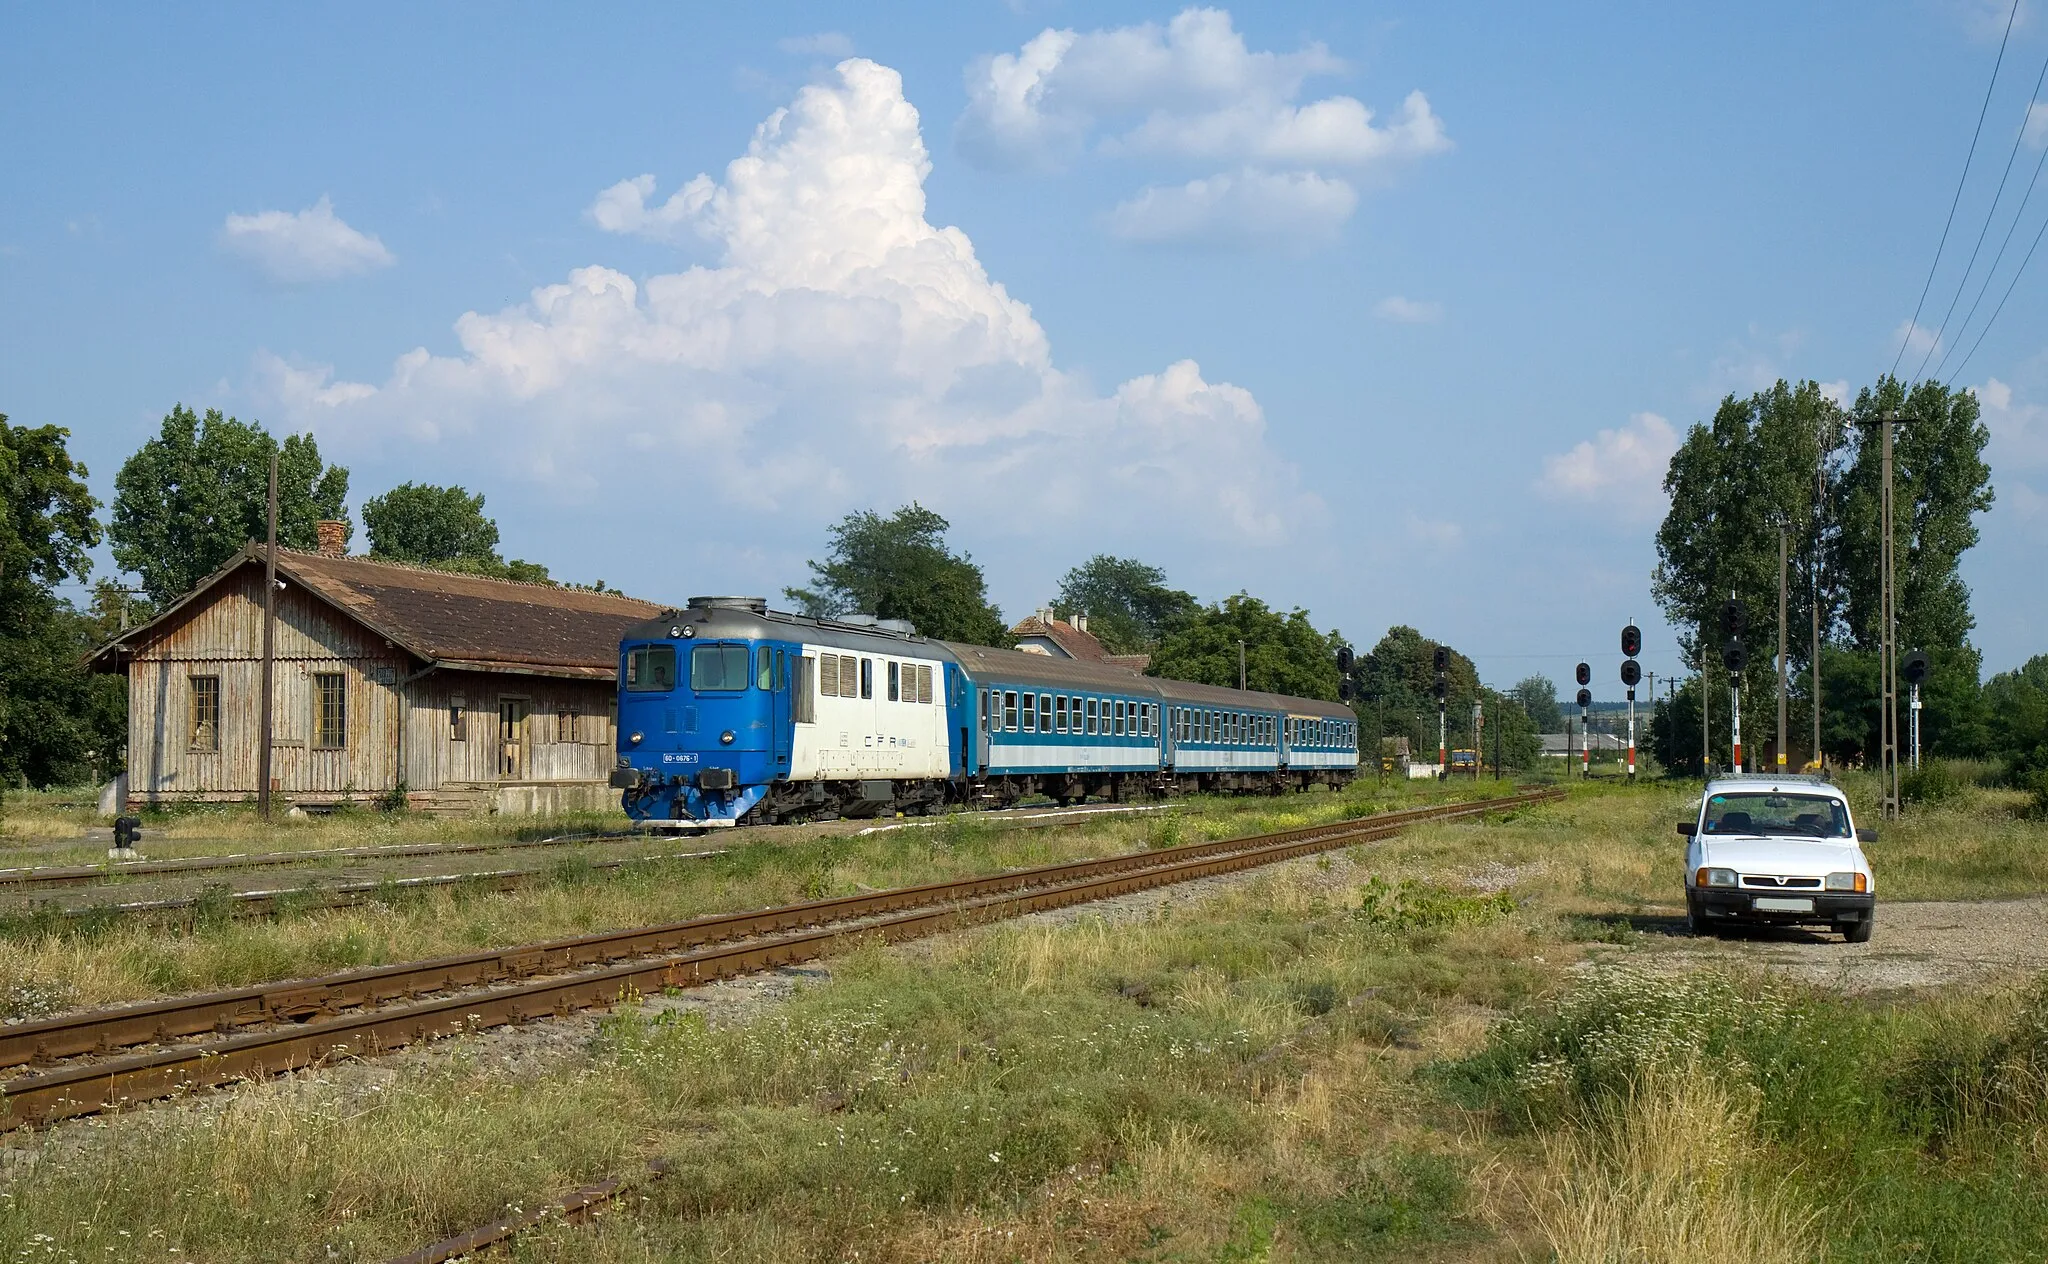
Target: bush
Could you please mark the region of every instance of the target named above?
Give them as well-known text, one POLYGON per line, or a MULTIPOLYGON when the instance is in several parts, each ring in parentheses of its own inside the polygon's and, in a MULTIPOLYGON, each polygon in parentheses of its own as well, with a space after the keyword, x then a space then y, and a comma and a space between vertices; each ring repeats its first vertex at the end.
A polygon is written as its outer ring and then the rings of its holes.
POLYGON ((1942 760, 1927 760, 1920 768, 1906 770, 1901 780, 1901 794, 1904 802, 1925 805, 1935 805, 1960 799, 1972 783, 1953 763, 1942 760))
POLYGON ((1468 894, 1408 879, 1394 887, 1376 876, 1360 889, 1360 905, 1352 915, 1373 928, 1390 931, 1439 930, 1482 923, 1513 912, 1516 906, 1513 898, 1506 890, 1483 895, 1468 894))

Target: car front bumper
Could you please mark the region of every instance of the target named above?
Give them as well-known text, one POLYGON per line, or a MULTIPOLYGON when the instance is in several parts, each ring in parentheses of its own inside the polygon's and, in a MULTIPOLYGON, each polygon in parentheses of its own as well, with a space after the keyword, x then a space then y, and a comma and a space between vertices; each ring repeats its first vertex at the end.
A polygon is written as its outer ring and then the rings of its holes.
POLYGON ((1763 923, 1803 924, 1863 921, 1873 916, 1875 894, 1809 890, 1777 891, 1730 888, 1693 888, 1691 897, 1707 917, 1763 923), (1759 900, 1770 902, 1811 901, 1810 909, 1757 906, 1759 900))

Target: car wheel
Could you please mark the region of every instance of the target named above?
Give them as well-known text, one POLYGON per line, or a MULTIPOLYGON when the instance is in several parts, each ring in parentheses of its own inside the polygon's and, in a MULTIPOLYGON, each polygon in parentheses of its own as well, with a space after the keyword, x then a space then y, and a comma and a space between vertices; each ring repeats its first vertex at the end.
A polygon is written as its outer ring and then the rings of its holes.
POLYGON ((1715 928, 1705 915, 1699 903, 1693 897, 1688 897, 1687 906, 1687 926, 1690 933, 1697 937, 1710 937, 1716 934, 1715 928))
POLYGON ((1874 908, 1861 919, 1855 922, 1841 924, 1841 929, 1846 942, 1857 944, 1869 942, 1874 931, 1874 908))

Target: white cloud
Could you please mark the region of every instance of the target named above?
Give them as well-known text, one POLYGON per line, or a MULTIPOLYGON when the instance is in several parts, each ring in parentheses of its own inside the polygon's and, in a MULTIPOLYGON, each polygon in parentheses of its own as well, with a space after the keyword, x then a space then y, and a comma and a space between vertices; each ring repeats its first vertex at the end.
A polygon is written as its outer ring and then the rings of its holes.
POLYGON ((617 510, 715 525, 742 508, 747 528, 707 528, 813 545, 825 523, 850 509, 885 508, 916 498, 962 521, 1000 511, 1004 541, 1098 541, 1108 535, 1242 547, 1285 542, 1323 511, 1265 439, 1265 419, 1253 395, 1184 361, 1101 394, 1060 370, 1029 307, 988 276, 965 232, 927 222, 924 185, 931 163, 896 71, 854 58, 769 117, 719 181, 702 175, 659 204, 652 176, 623 181, 598 195, 589 217, 612 231, 701 236, 719 249, 718 263, 636 280, 601 264, 580 268, 511 309, 457 319, 458 354, 405 353, 381 384, 354 383, 267 356, 260 365, 258 394, 341 449, 379 450, 392 434, 443 447, 446 457, 545 482, 551 499, 594 504, 618 497, 621 480, 643 488, 617 510))
POLYGON ((1150 186, 1109 213, 1108 222, 1112 234, 1126 241, 1155 244, 1262 245, 1303 248, 1331 239, 1356 207, 1356 193, 1348 183, 1308 173, 1269 174, 1250 170, 1235 174, 1221 174, 1170 187, 1150 186))
POLYGON ((1851 401, 1851 388, 1846 378, 1818 384, 1821 396, 1841 408, 1849 408, 1851 401))
POLYGON ((1556 501, 1580 504, 1590 508, 1614 510, 1629 521, 1643 521, 1656 517, 1668 503, 1661 484, 1679 441, 1674 428, 1663 416, 1648 412, 1633 414, 1624 427, 1602 431, 1564 453, 1545 457, 1543 472, 1534 487, 1546 497, 1556 501))
POLYGON ((1895 348, 1902 346, 1904 357, 1926 356, 1940 346, 1939 332, 1919 325, 1910 319, 1901 322, 1892 332, 1889 345, 1895 348))
POLYGON ((1340 224, 1357 205, 1345 177, 1447 149, 1451 142, 1423 92, 1409 92, 1395 118, 1382 124, 1365 104, 1350 95, 1299 102, 1306 79, 1346 69, 1322 44, 1310 44, 1295 53, 1252 52, 1225 10, 1190 8, 1162 26, 1153 23, 1087 32, 1047 28, 1014 52, 982 57, 968 71, 969 104, 955 127, 956 144, 972 162, 998 169, 1054 168, 1092 150, 1102 157, 1198 164, 1217 172, 1169 194, 1154 186, 1125 202, 1111 218, 1112 227, 1137 240, 1155 240, 1151 233, 1129 232, 1130 220, 1177 220, 1211 203, 1251 195, 1244 208, 1269 207, 1279 216, 1271 226, 1226 234, 1247 243, 1283 237, 1307 203, 1323 218, 1341 203, 1340 224))
POLYGON ((2048 142, 2048 102, 2037 101, 2030 104, 2023 127, 2023 138, 2028 145, 2038 149, 2048 142))
POLYGON ((786 38, 778 41, 777 47, 782 53, 798 56, 815 56, 837 61, 852 56, 855 50, 852 39, 842 32, 828 31, 802 36, 786 38))
POLYGON ((1441 551, 1448 551, 1460 547, 1464 538, 1464 530, 1461 524, 1454 520, 1426 519, 1410 510, 1405 517, 1405 527, 1410 538, 1419 543, 1441 551))
POLYGON ((1372 309, 1377 318, 1397 323, 1418 324, 1438 322, 1443 316, 1443 306, 1440 302, 1412 300, 1395 294, 1382 300, 1372 309))
POLYGON ((2048 405, 2022 402, 2009 384, 1992 377, 1984 385, 1973 388, 1979 400, 1981 418, 1990 434, 1989 457, 1995 468, 2032 468, 2048 466, 2048 405))
POLYGON ((260 269, 268 278, 287 284, 331 279, 390 266, 396 259, 376 236, 365 234, 347 224, 334 213, 330 199, 324 195, 313 206, 297 212, 269 210, 249 215, 231 213, 226 217, 220 237, 222 248, 260 269))

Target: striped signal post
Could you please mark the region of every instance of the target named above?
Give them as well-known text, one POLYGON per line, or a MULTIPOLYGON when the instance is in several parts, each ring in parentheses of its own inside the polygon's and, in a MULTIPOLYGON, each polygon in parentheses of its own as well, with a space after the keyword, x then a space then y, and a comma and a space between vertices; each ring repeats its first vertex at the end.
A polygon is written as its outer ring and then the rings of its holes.
POLYGON ((1433 663, 1435 671, 1434 689, 1439 713, 1439 777, 1448 777, 1447 740, 1447 710, 1449 651, 1447 647, 1439 645, 1434 650, 1433 663))
POLYGON ((1576 665, 1575 678, 1580 687, 1575 699, 1582 712, 1581 729, 1584 740, 1582 744, 1582 778, 1590 778, 1591 733, 1589 719, 1591 696, 1589 688, 1591 677, 1591 669, 1588 663, 1582 662, 1576 665))
MULTIPOLYGON (((1621 642, 1624 658, 1621 668, 1621 678, 1627 689, 1628 711, 1628 739, 1627 778, 1632 783, 1636 776, 1636 719, 1635 714, 1636 686, 1640 682, 1642 673, 1636 658, 1641 648, 1641 631, 1632 621, 1622 629, 1621 642)), ((1654 684, 1651 693, 1654 699, 1654 684)))
POLYGON ((1722 659, 1729 673, 1731 693, 1731 739, 1733 768, 1736 775, 1742 775, 1744 771, 1740 724, 1741 675, 1747 663, 1747 648, 1742 639, 1746 628, 1746 609, 1741 601, 1732 597, 1722 606, 1721 619, 1723 635, 1722 659))

